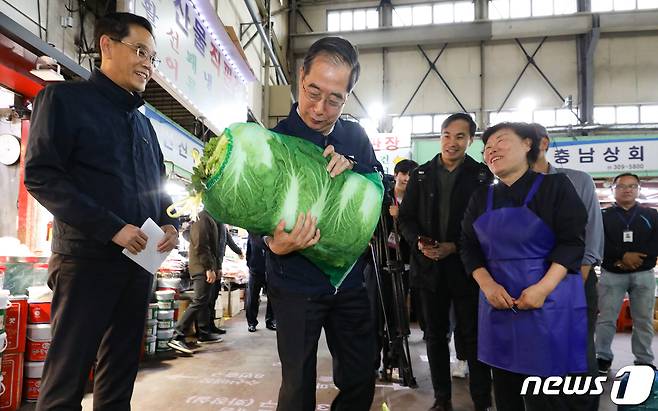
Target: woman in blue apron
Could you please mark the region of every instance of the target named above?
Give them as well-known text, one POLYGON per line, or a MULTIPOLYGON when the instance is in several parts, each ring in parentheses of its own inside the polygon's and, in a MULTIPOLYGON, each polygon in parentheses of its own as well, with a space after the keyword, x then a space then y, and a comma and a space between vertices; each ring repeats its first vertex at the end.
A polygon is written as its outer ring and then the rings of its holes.
POLYGON ((461 253, 467 272, 472 274, 480 287, 478 322, 478 359, 492 366, 497 410, 554 410, 567 409, 558 397, 520 396, 523 380, 528 376, 563 376, 587 371, 586 346, 586 307, 583 283, 579 271, 584 251, 584 236, 587 217, 585 208, 567 177, 561 174, 544 175, 533 172, 530 165, 537 159, 539 140, 534 129, 526 123, 501 123, 486 130, 482 137, 485 144, 484 160, 500 182, 473 194, 464 218, 461 253))

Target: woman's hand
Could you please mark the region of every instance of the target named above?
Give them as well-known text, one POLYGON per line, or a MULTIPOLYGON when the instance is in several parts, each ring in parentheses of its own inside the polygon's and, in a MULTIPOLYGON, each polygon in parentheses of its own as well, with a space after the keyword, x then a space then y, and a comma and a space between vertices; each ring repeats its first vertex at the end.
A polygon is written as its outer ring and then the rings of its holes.
POLYGON ((492 280, 491 282, 487 282, 484 286, 481 286, 481 290, 482 290, 487 300, 491 306, 497 309, 511 309, 514 303, 514 299, 509 295, 504 287, 492 280))
POLYGON ((515 301, 516 304, 519 309, 524 310, 538 309, 542 307, 549 293, 542 285, 538 283, 528 287, 522 292, 520 297, 515 301))

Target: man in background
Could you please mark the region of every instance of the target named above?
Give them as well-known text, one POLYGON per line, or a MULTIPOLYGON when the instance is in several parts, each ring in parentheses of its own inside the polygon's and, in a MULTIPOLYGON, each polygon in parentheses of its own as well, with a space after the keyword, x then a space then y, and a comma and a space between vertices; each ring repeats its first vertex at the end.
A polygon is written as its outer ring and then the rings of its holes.
POLYGON ((188 354, 193 354, 193 349, 185 342, 186 331, 196 321, 197 340, 201 343, 214 342, 222 342, 222 337, 211 329, 211 318, 208 304, 214 284, 217 279, 220 268, 219 255, 219 235, 217 223, 207 211, 203 210, 199 214, 197 221, 193 223, 190 229, 189 262, 189 270, 194 292, 193 300, 176 324, 173 338, 167 345, 177 351, 188 354))
POLYGON ((628 293, 633 326, 631 340, 631 348, 637 365, 653 365, 654 357, 652 342, 654 333, 653 322, 656 283, 654 269, 658 252, 658 212, 654 209, 640 205, 637 201, 640 191, 640 180, 636 174, 624 173, 614 177, 613 188, 616 203, 603 210, 603 221, 605 237, 604 255, 599 286, 599 307, 600 311, 596 327, 596 349, 599 372, 604 375, 608 373, 613 360, 611 344, 616 332, 616 322, 624 297, 628 293))
POLYGON ((425 338, 435 401, 430 411, 452 411, 451 388, 450 352, 447 338, 450 328, 449 314, 451 302, 454 306, 456 321, 454 333, 457 358, 468 361, 470 394, 477 411, 488 409, 491 405, 491 383, 490 368, 477 360, 477 328, 479 288, 471 276, 467 276, 458 252, 458 245, 461 235, 461 222, 472 193, 480 187, 491 183, 493 177, 486 166, 474 160, 465 153, 475 136, 476 124, 467 113, 457 113, 448 117, 442 124, 441 143, 441 152, 430 161, 420 166, 412 173, 400 211, 399 220, 402 234, 411 246, 411 264, 412 286, 420 290, 421 309, 425 324, 425 338))
MULTIPOLYGON (((258 322, 257 318, 260 304, 260 295, 261 291, 266 291, 266 251, 261 236, 249 233, 246 255, 247 263, 249 270, 249 280, 247 288, 246 305, 246 315, 249 332, 255 332, 258 322)), ((267 302, 265 320, 267 329, 276 331, 276 325, 270 299, 268 297, 267 302)))

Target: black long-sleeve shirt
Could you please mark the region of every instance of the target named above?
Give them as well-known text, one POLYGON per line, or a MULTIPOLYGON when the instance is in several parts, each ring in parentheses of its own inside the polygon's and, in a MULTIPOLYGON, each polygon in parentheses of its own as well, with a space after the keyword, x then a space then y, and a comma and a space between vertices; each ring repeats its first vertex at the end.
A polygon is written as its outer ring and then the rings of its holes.
POLYGON ((607 208, 602 211, 605 237, 604 250, 604 256, 602 266, 606 270, 617 273, 626 273, 650 270, 655 266, 658 254, 658 211, 637 204, 627 211, 616 205, 607 208), (642 265, 635 270, 626 270, 614 266, 616 262, 622 259, 625 252, 637 252, 646 254, 642 265), (632 242, 623 242, 623 233, 627 230, 632 231, 632 242), (628 228, 626 222, 630 222, 628 228))
MULTIPOLYGON (((533 199, 529 202, 528 207, 533 212, 551 228, 556 238, 556 244, 546 260, 558 263, 566 267, 571 274, 579 272, 584 253, 585 245, 584 239, 587 220, 587 213, 583 204, 568 177, 562 174, 545 175, 543 181, 533 199)), ((476 234, 473 224, 486 210, 488 187, 481 187, 473 195, 468 206, 462 223, 461 256, 467 273, 472 274, 477 268, 486 267, 486 259, 476 234)), ((518 207, 522 205, 537 175, 534 171, 528 170, 522 177, 509 187, 501 181, 494 188, 493 208, 512 207, 518 207)), ((505 226, 499 229, 504 230, 505 226)))
POLYGON ((138 109, 144 102, 139 95, 127 92, 98 70, 93 72, 88 81, 60 83, 46 87, 35 99, 25 162, 25 187, 54 217, 52 252, 73 256, 102 259, 121 258, 121 247, 111 242, 114 235, 127 223, 140 227, 147 218, 152 218, 159 226, 170 224, 178 227, 178 220, 167 216, 166 209, 172 202, 164 190, 165 170, 162 153, 154 130, 150 122, 138 109))

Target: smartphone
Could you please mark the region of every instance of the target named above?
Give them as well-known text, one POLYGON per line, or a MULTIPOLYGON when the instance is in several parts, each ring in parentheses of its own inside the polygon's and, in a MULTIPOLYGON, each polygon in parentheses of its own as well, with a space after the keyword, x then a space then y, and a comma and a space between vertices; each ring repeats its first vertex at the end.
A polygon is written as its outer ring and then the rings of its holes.
POLYGON ((430 237, 421 235, 418 237, 418 241, 424 246, 435 246, 439 243, 438 242, 430 237))

